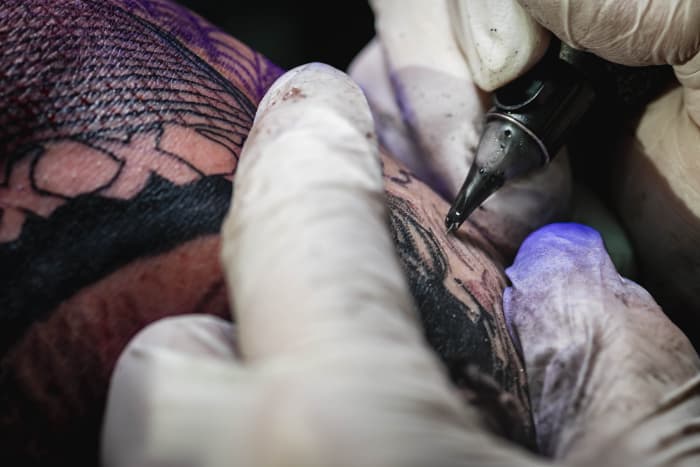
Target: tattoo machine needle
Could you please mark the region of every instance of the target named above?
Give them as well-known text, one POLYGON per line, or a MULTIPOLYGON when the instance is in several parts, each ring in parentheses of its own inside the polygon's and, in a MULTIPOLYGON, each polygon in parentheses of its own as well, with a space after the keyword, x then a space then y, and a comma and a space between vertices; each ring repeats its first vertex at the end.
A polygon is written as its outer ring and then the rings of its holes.
POLYGON ((548 165, 565 143, 571 131, 593 105, 596 94, 591 78, 596 75, 602 61, 593 55, 575 50, 558 41, 554 41, 543 59, 525 75, 496 91, 493 96, 494 105, 486 115, 486 120, 474 161, 463 184, 445 220, 448 233, 458 229, 474 210, 508 181, 548 165))

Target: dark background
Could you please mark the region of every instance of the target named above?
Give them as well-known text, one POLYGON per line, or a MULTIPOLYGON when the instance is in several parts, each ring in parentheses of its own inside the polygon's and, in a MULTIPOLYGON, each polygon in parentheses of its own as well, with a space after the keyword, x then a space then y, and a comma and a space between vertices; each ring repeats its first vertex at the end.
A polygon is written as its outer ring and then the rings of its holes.
POLYGON ((367 0, 303 0, 297 1, 281 0, 178 0, 183 4, 266 56, 280 66, 287 69, 311 61, 320 61, 344 70, 352 59, 373 36, 373 18, 367 0))

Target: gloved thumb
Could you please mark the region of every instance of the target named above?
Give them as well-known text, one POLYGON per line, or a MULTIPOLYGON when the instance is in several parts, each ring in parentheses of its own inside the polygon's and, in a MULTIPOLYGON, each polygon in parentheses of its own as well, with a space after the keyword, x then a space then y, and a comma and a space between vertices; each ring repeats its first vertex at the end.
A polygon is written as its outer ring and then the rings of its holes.
POLYGON ((492 91, 515 79, 530 69, 546 53, 550 36, 516 0, 449 0, 453 30, 464 54, 475 84, 485 91, 492 91))

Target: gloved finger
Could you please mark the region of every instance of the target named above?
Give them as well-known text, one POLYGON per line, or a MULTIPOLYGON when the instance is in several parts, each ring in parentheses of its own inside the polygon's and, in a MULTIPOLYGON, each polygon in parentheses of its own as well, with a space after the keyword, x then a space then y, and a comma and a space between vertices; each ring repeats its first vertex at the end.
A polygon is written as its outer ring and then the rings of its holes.
POLYGON ((395 97, 404 120, 426 164, 441 182, 434 189, 450 198, 456 194, 471 163, 479 138, 487 98, 475 86, 463 55, 454 37, 446 0, 427 3, 416 0, 376 0, 371 2, 375 17, 376 30, 384 50, 395 97))
POLYGON ((147 327, 135 336, 121 355, 114 370, 109 389, 102 436, 102 461, 105 466, 197 465, 208 466, 229 464, 220 461, 235 459, 243 461, 251 443, 249 423, 259 409, 262 390, 255 390, 252 375, 238 364, 233 324, 217 318, 199 315, 189 315, 163 319, 147 327))
POLYGON ((388 230, 381 170, 371 114, 361 90, 347 75, 326 65, 309 64, 288 72, 274 84, 260 104, 253 129, 246 143, 237 174, 235 196, 223 230, 223 262, 240 331, 242 353, 251 360, 290 354, 309 346, 330 350, 348 339, 356 344, 381 337, 416 342, 420 340, 409 290, 399 265, 388 230))
POLYGON ((696 126, 700 126, 700 53, 697 53, 693 58, 684 64, 675 66, 675 72, 677 77, 683 86, 684 92, 683 101, 684 107, 693 120, 696 126))
POLYGON ((263 99, 240 162, 232 208, 224 226, 222 258, 235 309, 243 358, 263 374, 288 374, 273 408, 268 413, 266 426, 278 425, 274 461, 296 459, 296 465, 364 465, 368 466, 463 465, 478 459, 495 460, 514 459, 519 455, 484 433, 477 411, 462 404, 434 354, 428 348, 417 323, 413 303, 389 233, 380 164, 369 108, 358 86, 343 73, 318 63, 295 68, 279 79, 263 99))
MULTIPOLYGON (((395 95, 405 123, 434 179, 433 188, 451 201, 463 183, 474 156, 482 128, 484 111, 489 104, 487 96, 475 86, 464 56, 459 49, 453 33, 453 22, 447 2, 432 2, 428 4, 416 1, 376 0, 372 4, 376 17, 376 28, 384 50, 395 95)), ((472 220, 479 226, 488 226, 502 252, 508 255, 512 253, 512 246, 519 243, 533 228, 552 220, 566 202, 570 184, 568 164, 562 160, 518 185, 506 188, 486 203, 483 210, 475 213, 472 220), (513 216, 511 207, 516 205, 526 207, 513 216)), ((533 59, 537 54, 535 48, 524 46, 528 53, 533 59)))
POLYGON ((546 28, 573 47, 588 50, 612 62, 628 65, 644 65, 659 64, 682 65, 694 57, 700 50, 700 5, 694 0, 592 0, 584 1, 562 0, 519 0, 523 7, 546 28))
MULTIPOLYGON (((618 275, 597 231, 578 224, 553 224, 533 233, 523 244, 513 266, 506 271, 513 285, 504 294, 504 310, 514 338, 519 344, 525 362, 539 444, 543 452, 554 457, 579 460, 600 454, 603 447, 615 450, 606 440, 619 437, 643 423, 654 423, 650 417, 665 398, 700 374, 700 360, 689 341, 665 315, 647 292, 636 284, 618 275)), ((680 408, 675 419, 688 423, 700 416, 700 396, 695 394, 695 401, 680 408)), ((645 448, 650 452, 661 448, 647 435, 645 448)), ((628 459, 618 465, 636 465, 628 459)), ((687 442, 681 435, 674 443, 687 442)))
POLYGON ((465 56, 474 82, 484 91, 492 91, 515 79, 528 70, 543 56, 547 49, 550 36, 521 6, 516 0, 448 0, 454 32, 465 56))
POLYGON ((368 101, 374 120, 379 141, 395 158, 403 163, 413 173, 429 185, 435 185, 436 181, 428 166, 424 163, 421 153, 416 146, 404 122, 399 108, 394 96, 388 66, 382 47, 378 39, 374 38, 367 45, 354 59, 348 69, 348 73, 352 78, 362 89, 368 101))
POLYGON ((700 5, 696 0, 623 0, 613 1, 601 0, 583 1, 561 0, 519 0, 522 5, 545 27, 553 32, 564 41, 577 48, 588 50, 612 62, 628 65, 653 65, 668 64, 676 67, 677 76, 686 89, 685 104, 696 124, 700 124, 700 5))
POLYGON ((700 167, 697 163, 700 144, 700 130, 683 107, 684 97, 681 89, 675 89, 649 105, 638 123, 634 137, 620 155, 611 187, 617 211, 632 239, 640 266, 641 280, 663 306, 693 339, 698 339, 697 322, 697 305, 700 301, 700 290, 697 286, 697 278, 700 273, 700 251, 697 247, 700 237, 700 167))
POLYGON ((591 51, 611 61, 631 65, 672 64, 683 88, 672 90, 648 105, 635 129, 634 138, 620 155, 611 186, 617 210, 632 238, 640 263, 641 279, 677 322, 683 322, 685 330, 692 330, 697 319, 694 315, 700 295, 695 279, 700 270, 700 253, 696 246, 700 237, 700 194, 697 181, 700 177, 700 169, 697 164, 697 150, 700 138, 700 3, 693 0, 622 0, 618 1, 520 0, 523 5, 536 19, 566 42, 591 51))

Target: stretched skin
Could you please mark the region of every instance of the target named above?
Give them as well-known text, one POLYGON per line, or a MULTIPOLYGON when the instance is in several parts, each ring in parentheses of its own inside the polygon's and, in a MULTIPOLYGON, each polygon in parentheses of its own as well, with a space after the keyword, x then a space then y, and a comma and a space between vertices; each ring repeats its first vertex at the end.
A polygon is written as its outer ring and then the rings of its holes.
MULTIPOLYGON (((219 261, 219 227, 228 208, 237 161, 259 101, 281 70, 253 51, 180 6, 162 0, 5 0, 0 7, 0 278, 0 447, 10 465, 96 465, 98 441, 108 381, 117 357, 134 334, 158 318, 187 313, 204 313, 230 317, 219 261)), ((493 430, 531 447, 533 435, 523 367, 507 334, 500 303, 505 285, 502 256, 489 239, 489 232, 467 225, 458 238, 444 236, 442 225, 446 202, 391 158, 383 157, 391 225, 397 249, 422 316, 426 335, 470 403, 479 405, 493 430)))

